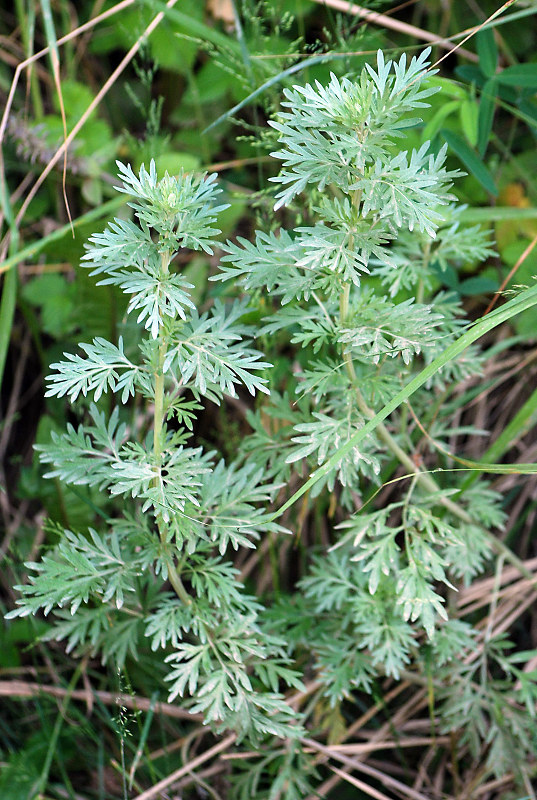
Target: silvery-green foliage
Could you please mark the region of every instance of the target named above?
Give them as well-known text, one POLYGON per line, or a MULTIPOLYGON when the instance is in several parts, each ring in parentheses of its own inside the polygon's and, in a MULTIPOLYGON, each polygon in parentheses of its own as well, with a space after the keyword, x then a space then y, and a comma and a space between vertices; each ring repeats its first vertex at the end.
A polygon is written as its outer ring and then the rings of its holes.
MULTIPOLYGON (((213 176, 158 177, 153 163, 138 173, 120 163, 121 191, 131 195, 134 220, 117 220, 91 239, 84 261, 101 283, 114 285, 129 296, 127 311, 142 329, 138 349, 99 338, 52 366, 47 396, 90 399, 84 419, 38 449, 49 477, 122 499, 123 515, 111 517, 100 531, 61 531, 58 545, 28 567, 31 575, 11 616, 51 611, 56 621, 48 637, 120 665, 145 645, 159 657, 170 698, 201 714, 217 731, 232 727, 258 746, 264 736, 287 738, 286 745, 260 749, 260 761, 240 761, 234 775, 237 797, 297 800, 311 793, 311 763, 299 746, 300 722, 283 696, 284 687, 302 688, 294 660, 313 675, 333 708, 354 692, 375 693, 378 678, 398 679, 409 669, 426 681, 433 663, 438 670, 443 730, 464 729, 464 744, 478 755, 484 741, 499 741, 505 754, 517 737, 525 744, 529 736, 518 710, 535 706, 535 684, 500 645, 491 644, 481 663, 463 660, 482 634, 455 616, 455 590, 483 570, 491 554, 490 531, 504 524, 499 497, 482 481, 460 492, 454 476, 429 476, 420 459, 436 468, 454 434, 474 432, 452 425, 453 407, 435 398, 454 381, 479 372, 482 358, 474 348, 448 364, 412 400, 354 447, 344 448, 352 436, 413 377, 461 334, 466 323, 458 301, 435 288, 433 272, 488 257, 492 252, 486 232, 462 226, 450 183, 459 173, 445 168, 446 150, 424 143, 413 149, 405 142, 429 96, 427 50, 419 56, 394 62, 381 55, 354 80, 332 76, 329 83, 286 88, 282 112, 271 124, 280 141, 275 210, 285 208, 283 226, 225 243, 217 281, 233 281, 251 298, 261 297, 265 317, 257 331, 245 322, 245 300, 195 309, 188 282, 172 265, 181 248, 214 253, 219 190, 213 176), (238 548, 254 548, 265 535, 287 533, 271 512, 275 497, 331 461, 308 495, 333 519, 333 548, 315 553, 294 594, 280 596, 270 609, 246 592, 229 557, 238 548), (228 464, 192 440, 193 425, 205 402, 236 396, 239 386, 258 399, 245 413, 252 432, 243 439, 236 462, 228 464), (291 345, 293 361, 284 390, 268 393, 270 364, 253 345, 253 335, 291 345), (515 704, 508 703, 498 681, 486 681, 488 658, 518 685, 515 704), (124 407, 134 396, 143 403, 145 424, 137 431, 124 407), (412 417, 425 418, 430 435, 414 455, 421 434, 412 417), (377 503, 377 491, 383 482, 395 483, 389 502, 377 503), (109 415, 102 409, 106 392, 116 405, 109 415)), ((496 743, 487 762, 492 770, 496 762, 496 743)))
POLYGON ((467 658, 456 672, 445 666, 438 672, 438 678, 442 679, 443 687, 439 694, 441 714, 441 727, 443 732, 458 731, 462 746, 468 749, 473 758, 481 758, 483 768, 499 778, 512 771, 519 781, 528 760, 520 757, 523 751, 532 755, 535 751, 537 680, 535 670, 523 672, 517 665, 534 656, 535 652, 510 652, 515 647, 505 634, 498 634, 485 639, 477 657, 467 658), (485 738, 489 746, 483 756, 482 742, 485 738))
POLYGON ((109 389, 114 392, 122 391, 122 403, 126 403, 130 395, 134 395, 136 384, 140 385, 143 380, 142 368, 131 362, 124 352, 121 336, 117 346, 101 338, 95 338, 92 344, 80 344, 81 349, 86 353, 86 358, 73 354, 65 354, 68 360, 52 364, 50 368, 58 371, 47 377, 50 385, 45 395, 61 397, 67 395, 73 403, 81 393, 85 396, 94 391, 94 400, 98 401, 102 394, 109 389))
MULTIPOLYGON (((458 657, 451 641, 450 599, 459 583, 481 572, 491 554, 489 531, 504 524, 499 497, 482 485, 456 498, 456 486, 430 479, 411 459, 413 443, 408 414, 400 411, 357 446, 339 454, 352 435, 418 371, 464 331, 463 313, 454 298, 437 291, 432 269, 484 259, 493 253, 486 231, 462 227, 450 183, 460 173, 445 168, 446 148, 434 149, 428 141, 415 149, 404 145, 410 128, 420 123, 415 114, 434 90, 427 85, 427 50, 417 58, 388 61, 379 52, 376 69, 368 66, 357 81, 333 76, 327 87, 318 84, 286 90, 282 113, 272 123, 281 146, 273 155, 282 161, 275 208, 288 207, 287 220, 299 208, 299 226, 226 243, 222 271, 214 280, 238 279, 248 291, 267 291, 273 301, 261 331, 266 336, 287 336, 297 349, 296 400, 290 407, 275 394, 263 407, 263 417, 280 421, 272 426, 251 415, 254 436, 242 446, 246 459, 256 459, 270 475, 292 476, 282 468, 282 459, 304 475, 329 462, 332 468, 312 487, 312 498, 328 489, 340 516, 348 509, 332 552, 318 556, 299 586, 316 621, 307 640, 317 673, 331 702, 338 702, 356 688, 368 691, 375 672, 397 678, 418 657, 424 642, 440 648, 444 664, 458 657), (399 485, 398 499, 376 509, 374 497, 383 470, 391 459, 402 460, 404 472, 413 474, 399 485), (368 508, 361 510, 360 493, 370 497, 368 508)), ((412 402, 419 416, 429 412, 432 391, 480 370, 480 357, 475 349, 447 366, 412 402)), ((439 410, 431 427, 442 425, 441 442, 455 429, 439 410)), ((456 619, 453 639, 467 648, 472 637, 457 636, 456 619)))
POLYGON ((241 386, 251 394, 268 393, 264 371, 271 366, 251 344, 252 329, 242 321, 247 309, 246 302, 216 303, 210 310, 198 314, 189 292, 192 287, 174 267, 175 256, 184 248, 214 253, 219 192, 214 176, 157 176, 153 161, 148 172, 143 166, 137 176, 128 165, 118 164, 122 185, 117 188, 133 197, 134 221, 115 220, 104 232, 91 237, 84 261, 101 284, 113 284, 130 296, 127 311, 142 328, 138 346, 126 352, 122 338, 116 345, 101 338, 79 346, 83 354, 65 354, 65 360, 52 365, 47 396, 66 397, 74 403, 81 394, 93 399, 79 426, 69 425, 64 433, 53 433, 51 444, 38 446, 41 463, 47 465, 46 476, 70 485, 90 487, 124 501, 123 518, 112 515, 99 531, 56 531, 60 541, 37 562, 27 564, 29 579, 11 616, 53 612, 56 620, 48 637, 66 641, 68 650, 80 649, 121 666, 128 656, 135 656, 145 643, 160 654, 171 700, 183 696, 185 705, 218 729, 232 728, 256 741, 265 736, 295 737, 300 730, 296 714, 286 703, 280 689, 286 685, 301 688, 299 676, 291 667, 282 640, 263 630, 258 618, 262 606, 245 592, 226 554, 241 547, 252 548, 262 535, 284 531, 270 516, 270 503, 281 485, 267 481, 263 469, 255 465, 227 464, 191 441, 194 420, 204 398, 218 402, 241 386), (146 421, 138 433, 123 407, 135 394, 146 400, 146 421), (113 395, 113 409, 109 415, 98 404, 105 392, 113 395))
MULTIPOLYGON (((358 180, 366 190, 371 206, 377 205, 385 196, 394 197, 406 183, 417 196, 424 188, 436 184, 430 175, 421 176, 416 184, 410 177, 422 169, 425 158, 434 160, 434 156, 426 156, 428 147, 424 146, 418 153, 397 152, 394 156, 389 151, 394 139, 404 138, 403 129, 415 125, 416 119, 404 115, 424 106, 423 102, 434 90, 422 85, 428 50, 407 64, 405 54, 395 66, 379 52, 376 71, 368 65, 356 83, 345 78, 340 81, 334 74, 327 88, 321 85, 300 87, 285 91, 284 107, 292 109, 270 124, 277 130, 284 148, 272 154, 283 161, 283 169, 275 181, 286 187, 277 196, 276 208, 287 204, 310 183, 322 190, 331 185, 338 185, 345 193, 356 187, 358 180), (386 179, 382 173, 392 173, 392 180, 386 179)), ((410 197, 397 207, 394 221, 403 219, 404 211, 410 211, 410 221, 421 220, 420 226, 426 224, 427 214, 419 209, 419 199, 410 197)), ((438 183, 450 178, 442 171, 438 183)), ((437 166, 429 164, 429 173, 433 172, 437 166)))
POLYGON ((260 360, 260 353, 246 345, 242 336, 251 332, 249 327, 239 322, 246 312, 246 303, 236 302, 228 309, 217 300, 210 313, 206 312, 200 316, 195 309, 188 321, 176 323, 170 331, 169 348, 163 369, 178 375, 185 384, 192 383, 195 392, 216 400, 224 394, 236 397, 235 385, 244 385, 253 396, 258 391, 268 394, 267 379, 256 375, 254 370, 264 370, 272 365, 260 360))

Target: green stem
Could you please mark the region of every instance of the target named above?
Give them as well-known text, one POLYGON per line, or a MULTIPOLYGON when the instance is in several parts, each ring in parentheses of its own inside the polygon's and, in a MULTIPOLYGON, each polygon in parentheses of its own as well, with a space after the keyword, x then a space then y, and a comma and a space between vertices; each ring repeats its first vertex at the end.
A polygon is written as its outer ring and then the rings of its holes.
MULTIPOLYGON (((340 325, 346 325, 349 316, 350 294, 351 284, 347 282, 342 285, 342 292, 340 296, 340 325)), ((343 349, 343 356, 347 372, 353 385, 357 386, 357 379, 349 347, 343 349)), ((362 191, 358 189, 352 193, 352 204, 358 213, 362 195, 362 191)), ((352 248, 353 244, 353 236, 351 236, 349 242, 349 247, 352 248)))
MULTIPOLYGON (((343 291, 340 297, 340 322, 343 326, 348 319, 349 309, 350 287, 350 283, 345 283, 343 286, 343 291)), ((357 390, 357 378, 350 350, 347 346, 342 352, 346 370, 352 384, 357 390)))
POLYGON ((50 771, 55 755, 58 741, 70 701, 72 693, 79 679, 87 664, 87 658, 84 658, 79 664, 75 670, 71 680, 67 687, 66 693, 62 702, 51 733, 48 740, 48 746, 42 769, 39 777, 33 787, 38 795, 32 793, 32 797, 36 796, 42 797, 47 787, 50 771))
POLYGON ((15 312, 18 278, 17 273, 15 270, 6 275, 3 282, 0 304, 0 386, 2 382, 10 341, 15 312))
MULTIPOLYGON (((33 3, 26 4, 21 0, 16 0, 15 4, 19 23, 19 28, 23 42, 26 56, 28 58, 34 55, 34 44, 36 13, 33 3), (26 15, 25 4, 28 8, 28 12, 26 15)), ((39 121, 43 118, 44 112, 42 99, 36 71, 30 66, 29 74, 30 86, 34 115, 35 119, 39 121)))
MULTIPOLYGON (((12 332, 17 296, 18 274, 14 271, 5 275, 2 285, 0 305, 0 385, 1 387, 12 332)), ((0 152, 0 207, 9 226, 10 241, 9 246, 9 254, 15 253, 18 248, 19 240, 19 233, 12 209, 8 186, 5 178, 3 158, 0 152)))
POLYGON ((184 585, 174 564, 171 561, 167 563, 168 575, 169 580, 173 588, 180 600, 182 600, 185 605, 191 605, 192 600, 185 588, 184 585))
MULTIPOLYGON (((337 448, 336 452, 303 483, 300 487, 275 513, 270 519, 275 519, 280 516, 335 467, 339 460, 367 436, 376 431, 379 424, 404 403, 435 374, 443 367, 486 333, 519 313, 537 305, 537 286, 526 289, 513 299, 509 300, 500 308, 483 317, 438 355, 431 363, 426 366, 386 403, 376 415, 363 426, 355 431, 345 443, 337 448)), ((502 541, 491 536, 487 529, 475 522, 484 530, 491 540, 491 546, 495 551, 504 553, 506 559, 533 583, 537 580, 525 566, 521 560, 516 557, 502 541)), ((412 474, 416 472, 414 464, 412 474)), ((480 471, 487 471, 482 466, 480 471)))
POLYGON ((340 321, 343 325, 347 320, 349 310, 350 288, 350 283, 346 282, 348 283, 343 284, 343 291, 340 297, 340 321))
MULTIPOLYGON (((154 462, 160 472, 162 462, 163 444, 166 437, 165 412, 165 397, 164 364, 167 353, 168 344, 165 336, 161 334, 155 376, 154 414, 153 427, 153 448, 154 462)), ((174 563, 170 557, 167 563, 169 581, 179 598, 187 605, 191 603, 191 599, 186 590, 174 563)), ((155 516, 161 542, 165 545, 167 538, 167 526, 162 513, 160 512, 155 516)), ((170 252, 163 252, 161 258, 161 264, 164 275, 169 271, 170 252)), ((155 479, 155 484, 159 479, 158 475, 155 479)))
MULTIPOLYGON (((430 257, 431 252, 432 240, 428 240, 424 248, 422 262, 423 275, 425 271, 427 269, 430 257)), ((416 295, 416 299, 417 303, 423 303, 424 299, 424 281, 423 277, 420 277, 418 284, 416 295)))

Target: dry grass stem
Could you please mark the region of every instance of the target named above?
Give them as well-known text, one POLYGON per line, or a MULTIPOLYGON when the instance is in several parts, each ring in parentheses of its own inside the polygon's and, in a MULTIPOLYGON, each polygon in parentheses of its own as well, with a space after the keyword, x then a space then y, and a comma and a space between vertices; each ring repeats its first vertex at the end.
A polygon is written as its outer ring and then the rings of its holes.
MULTIPOLYGON (((92 113, 99 105, 110 89, 139 50, 142 44, 156 28, 165 16, 165 12, 159 12, 153 19, 126 54, 116 68, 105 82, 88 107, 37 179, 28 193, 15 219, 15 225, 19 226, 31 202, 39 188, 73 141, 92 113)), ((8 110, 7 106, 0 127, 0 145, 3 140, 7 118, 8 110)), ((8 232, 0 246, 0 251, 5 255, 11 236, 8 232)), ((168 0, 166 8, 171 8, 176 4, 177 0, 168 0)), ((11 90, 8 99, 8 107, 12 102, 12 95, 15 89, 11 90)), ((0 173, 3 173, 3 164, 0 159, 0 173)))
POLYGON ((335 767, 330 766, 330 769, 338 776, 344 780, 362 791, 366 794, 378 800, 391 800, 388 796, 354 777, 347 772, 335 767))
POLYGON ((38 684, 17 680, 0 681, 0 696, 7 697, 36 697, 44 694, 57 698, 65 698, 68 694, 70 699, 85 702, 88 708, 92 707, 94 697, 106 705, 122 705, 133 710, 147 711, 151 709, 156 713, 179 719, 186 719, 194 721, 201 721, 201 715, 191 714, 176 705, 160 702, 153 703, 149 698, 133 696, 123 693, 117 693, 92 689, 67 691, 64 687, 38 684))
POLYGON ((423 747, 435 744, 446 744, 450 741, 448 736, 436 737, 434 740, 430 737, 412 737, 400 738, 395 741, 379 741, 364 743, 357 743, 335 744, 327 746, 330 751, 354 755, 365 754, 379 750, 415 747, 423 747))
MULTIPOLYGON (((6 128, 13 101, 20 76, 23 70, 32 65, 49 53, 50 48, 46 47, 16 65, 16 71, 11 84, 10 89, 0 124, 0 146, 3 142, 6 128)), ((123 0, 112 8, 93 18, 57 40, 56 45, 62 45, 77 37, 82 33, 89 30, 101 22, 136 2, 136 0, 123 0)), ((44 69, 41 76, 46 79, 50 79, 48 74, 44 69)))
POLYGON ((362 772, 376 779, 383 785, 394 789, 401 792, 405 796, 414 800, 430 800, 426 796, 401 783, 401 782, 387 774, 365 763, 358 759, 352 759, 342 753, 334 752, 328 747, 308 738, 301 738, 302 743, 321 753, 327 758, 332 758, 337 760, 354 770, 362 772))
POLYGON ((368 22, 409 36, 416 39, 434 44, 449 52, 456 50, 468 60, 477 62, 477 56, 455 44, 448 38, 443 38, 423 29, 381 13, 369 10, 359 5, 343 0, 313 0, 321 5, 325 5, 348 14, 356 16, 368 22))
POLYGON ((236 739, 236 734, 231 734, 220 742, 168 776, 160 781, 152 787, 138 795, 134 800, 150 800, 175 783, 184 776, 192 772, 199 766, 225 750, 232 746, 236 739))

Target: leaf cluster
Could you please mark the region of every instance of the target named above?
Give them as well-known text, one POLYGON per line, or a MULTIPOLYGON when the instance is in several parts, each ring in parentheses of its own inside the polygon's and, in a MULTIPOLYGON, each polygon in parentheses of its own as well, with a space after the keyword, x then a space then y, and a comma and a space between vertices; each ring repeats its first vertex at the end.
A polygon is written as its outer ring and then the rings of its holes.
POLYGON ((107 496, 109 514, 101 531, 92 528, 86 533, 61 528, 58 544, 37 561, 26 564, 30 574, 11 617, 52 612, 57 617, 48 637, 66 641, 68 650, 86 651, 122 665, 128 657, 136 657, 149 645, 169 666, 169 699, 188 694, 191 711, 203 713, 206 722, 252 738, 296 736, 300 729, 295 712, 286 704, 282 688, 302 686, 280 640, 263 632, 258 621, 260 604, 245 593, 227 556, 229 550, 254 547, 260 536, 284 531, 271 517, 270 504, 279 485, 265 482, 263 470, 253 464, 226 463, 199 445, 192 446, 193 422, 204 401, 220 402, 224 396, 236 397, 239 385, 252 395, 269 392, 263 373, 271 366, 251 344, 251 327, 243 322, 248 307, 242 300, 227 304, 217 300, 209 310, 199 313, 189 292, 193 287, 176 268, 176 256, 185 249, 212 254, 218 229, 213 225, 220 210, 215 176, 167 175, 159 179, 153 160, 148 171, 142 166, 137 176, 129 165, 119 164, 120 190, 130 196, 135 219, 113 221, 103 233, 92 236, 84 260, 101 284, 115 285, 130 297, 125 313, 135 316, 142 335, 127 352, 121 337, 117 345, 102 338, 80 345, 83 355, 70 354, 52 366, 47 396, 77 401, 81 396, 93 398, 81 422, 53 435, 51 443, 37 447, 41 463, 49 466, 45 476, 76 487, 89 487, 107 496), (129 403, 139 395, 147 407, 145 422, 129 421, 129 403), (112 394, 112 411, 108 415, 102 406, 102 395, 112 394), (118 519, 113 500, 121 497, 125 507, 118 519))

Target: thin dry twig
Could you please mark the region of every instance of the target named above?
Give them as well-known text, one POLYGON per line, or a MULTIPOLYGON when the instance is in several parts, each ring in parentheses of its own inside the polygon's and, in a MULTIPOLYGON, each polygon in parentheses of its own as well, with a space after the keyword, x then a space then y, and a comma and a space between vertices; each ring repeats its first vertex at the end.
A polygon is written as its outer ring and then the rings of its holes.
POLYGON ((388 796, 354 777, 347 772, 336 767, 330 766, 330 769, 337 775, 344 780, 377 800, 391 800, 388 796))
POLYGON ((475 62, 479 61, 475 53, 466 50, 453 43, 449 38, 443 38, 423 29, 381 13, 366 9, 359 5, 343 0, 313 0, 315 2, 358 17, 369 23, 381 26, 386 28, 438 46, 450 52, 457 49, 459 53, 469 60, 475 62))
POLYGON ((513 779, 513 773, 509 773, 505 775, 487 782, 478 787, 473 790, 473 796, 477 798, 484 795, 489 795, 490 792, 501 788, 506 789, 513 779))
POLYGON ((231 734, 223 740, 188 763, 163 779, 152 787, 136 797, 134 800, 150 800, 184 776, 190 773, 199 766, 230 747, 236 741, 236 734, 231 734))
MULTIPOLYGON (((50 48, 46 47, 19 63, 16 68, 0 124, 0 146, 3 141, 8 120, 16 90, 22 71, 45 56, 49 53, 50 48)), ((136 0, 123 0, 112 8, 93 18, 57 40, 56 45, 63 45, 111 16, 121 11, 136 2, 136 0)))
MULTIPOLYGON (((462 53, 462 45, 479 32, 483 28, 499 16, 518 0, 507 0, 501 7, 497 9, 488 17, 484 21, 478 25, 468 29, 459 34, 459 36, 463 35, 464 37, 460 43, 453 49, 457 49, 459 53, 462 53)), ((435 62, 434 67, 438 66, 449 54, 449 52, 435 62)))
MULTIPOLYGON (((476 602, 488 597, 494 585, 495 577, 493 576, 476 581, 471 585, 462 589, 459 594, 457 602, 457 606, 461 609, 476 602)), ((527 584, 532 586, 533 582, 528 579, 520 579, 517 567, 507 566, 501 572, 500 586, 505 586, 514 582, 517 589, 527 584)), ((532 572, 537 571, 537 557, 523 561, 527 570, 532 572)))
POLYGON ((169 703, 161 702, 152 703, 151 699, 126 694, 90 689, 69 691, 62 687, 45 685, 17 680, 0 681, 0 696, 9 697, 34 697, 45 694, 57 698, 64 698, 68 693, 71 700, 84 701, 89 707, 95 698, 107 705, 122 705, 133 710, 148 711, 152 709, 155 713, 179 719, 187 719, 193 721, 202 721, 202 716, 198 714, 191 714, 187 711, 169 703))
POLYGON ((304 745, 308 746, 318 751, 327 757, 335 759, 354 769, 364 773, 376 779, 384 786, 393 788, 412 800, 430 800, 426 796, 403 784, 399 781, 386 773, 379 770, 357 759, 352 759, 341 753, 333 751, 331 748, 308 738, 302 738, 301 741, 304 745))
POLYGON ((412 737, 400 738, 396 740, 380 740, 372 742, 362 743, 351 743, 328 745, 328 749, 332 752, 344 753, 354 755, 365 754, 379 750, 429 746, 433 744, 445 744, 449 743, 449 736, 435 737, 434 740, 430 737, 412 737))
POLYGON ((4 464, 7 448, 12 431, 12 425, 18 414, 21 408, 20 398, 23 380, 28 359, 30 354, 31 334, 28 330, 24 336, 15 368, 10 396, 4 416, 3 425, 0 435, 0 464, 4 464))
MULTIPOLYGON (((15 225, 19 226, 31 202, 39 188, 75 138, 90 116, 114 84, 119 76, 134 57, 142 44, 160 23, 166 13, 162 11, 156 15, 126 54, 116 68, 103 85, 88 107, 32 186, 15 219, 15 225)), ((0 145, 3 140, 9 112, 13 99, 16 83, 23 67, 19 65, 10 92, 2 120, 0 124, 0 145)), ((11 237, 8 231, 0 247, 1 252, 6 252, 11 237)), ((135 0, 126 0, 123 4, 119 4, 114 8, 116 14, 119 6, 124 8, 135 0)), ((90 25, 95 25, 95 19, 78 28, 77 32, 84 30, 90 25)), ((0 146, 0 176, 3 175, 3 163, 2 150, 0 146)), ((33 56, 31 60, 44 55, 48 52, 48 48, 33 56)), ((171 8, 176 4, 177 0, 168 0, 166 8, 171 8)), ((67 37, 63 37, 56 44, 62 44, 67 41, 67 37)), ((22 64, 26 66, 32 61, 28 59, 22 64)), ((67 36, 72 39, 74 31, 67 36)), ((100 15, 98 19, 102 20, 104 15, 100 15)))
MULTIPOLYGON (((503 601, 507 601, 512 598, 513 598, 517 601, 530 590, 534 590, 535 582, 527 579, 522 579, 515 584, 507 587, 501 590, 499 595, 503 601)), ((466 616, 471 614, 487 605, 489 601, 489 598, 485 593, 475 601, 464 608, 463 615, 466 616)))
POLYGON ((529 256, 537 244, 537 233, 532 241, 527 246, 505 278, 499 288, 495 293, 491 301, 482 316, 486 316, 494 307, 497 301, 507 285, 523 263, 529 256))

